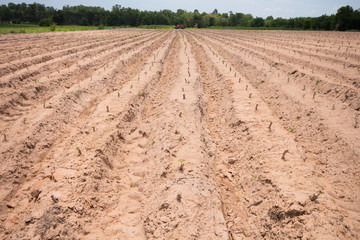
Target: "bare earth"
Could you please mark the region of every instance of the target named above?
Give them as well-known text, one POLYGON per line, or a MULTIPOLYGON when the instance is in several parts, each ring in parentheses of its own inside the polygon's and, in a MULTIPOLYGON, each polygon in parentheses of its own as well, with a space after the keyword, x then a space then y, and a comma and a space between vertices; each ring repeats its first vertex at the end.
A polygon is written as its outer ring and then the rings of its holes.
POLYGON ((100 31, 10 35, 0 35, 0 239, 278 239, 360 239, 360 33, 268 31, 148 30, 126 29, 100 31))

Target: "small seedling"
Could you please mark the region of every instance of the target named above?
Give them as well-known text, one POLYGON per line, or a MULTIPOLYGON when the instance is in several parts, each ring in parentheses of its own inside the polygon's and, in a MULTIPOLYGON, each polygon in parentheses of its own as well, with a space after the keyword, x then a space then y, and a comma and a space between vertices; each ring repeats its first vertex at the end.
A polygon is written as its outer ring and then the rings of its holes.
POLYGON ((303 89, 304 92, 306 87, 306 86, 304 84, 303 89))
POLYGON ((109 112, 109 106, 106 106, 107 112, 109 112))
POLYGON ((27 152, 28 154, 27 149, 22 149, 24 150, 20 150, 20 152, 26 154, 27 152))
POLYGON ((183 139, 182 135, 180 135, 178 139, 180 141, 184 140, 183 139))
POLYGON ((26 124, 27 119, 26 116, 23 120, 23 123, 26 124))
POLYGON ((249 98, 251 98, 252 94, 251 92, 249 95, 249 98))
POLYGON ((290 130, 289 128, 290 132, 294 133, 293 132, 295 131, 294 128, 290 128, 290 130))
POLYGON ((184 168, 184 163, 185 161, 186 160, 182 159, 177 160, 181 163, 179 167, 179 171, 182 172, 183 172, 184 168))
POLYGON ((321 81, 322 80, 316 80, 316 85, 318 85, 321 81))
POLYGON ((246 85, 246 90, 248 90, 248 85, 246 85))
POLYGON ((184 163, 181 163, 179 167, 179 171, 182 172, 184 171, 184 163))
MULTIPOLYGON (((207 148, 207 142, 205 138, 205 136, 206 135, 202 134, 203 140, 204 143, 207 148)), ((226 123, 226 118, 225 121, 226 123)))
POLYGON ((252 175, 251 173, 251 177, 254 179, 258 178, 257 177, 256 175, 252 175))
POLYGON ((313 99, 315 99, 316 92, 314 92, 313 95, 313 99))
POLYGON ((312 201, 316 201, 318 197, 322 194, 324 193, 320 190, 318 191, 316 191, 318 192, 309 197, 310 200, 312 201))
POLYGON ((185 94, 183 94, 183 100, 185 100, 185 94))
POLYGON ((181 202, 182 197, 181 193, 178 193, 176 198, 178 202, 181 202))
POLYGON ((78 156, 80 156, 82 154, 80 148, 78 147, 76 147, 76 149, 78 152, 78 156))
POLYGON ((285 160, 285 155, 290 151, 286 150, 285 150, 282 155, 281 159, 285 161, 286 159, 285 160))

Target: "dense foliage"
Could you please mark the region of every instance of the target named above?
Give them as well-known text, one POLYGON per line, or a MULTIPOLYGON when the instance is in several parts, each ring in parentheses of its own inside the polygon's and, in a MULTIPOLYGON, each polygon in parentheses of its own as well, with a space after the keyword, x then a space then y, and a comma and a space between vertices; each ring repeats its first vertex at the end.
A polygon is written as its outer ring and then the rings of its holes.
POLYGON ((231 12, 227 13, 219 13, 216 9, 211 13, 201 13, 197 10, 190 12, 180 9, 175 12, 170 10, 152 11, 141 11, 137 9, 125 8, 118 5, 113 6, 111 12, 100 7, 74 6, 64 6, 62 10, 57 10, 52 7, 46 7, 45 5, 36 3, 30 4, 19 4, 9 3, 9 5, 0 5, 0 21, 6 23, 10 22, 15 23, 35 23, 44 26, 48 26, 54 23, 61 25, 71 25, 94 26, 104 25, 113 26, 120 26, 125 25, 129 26, 150 25, 167 25, 184 24, 188 27, 194 26, 195 22, 200 27, 225 26, 242 27, 290 29, 321 30, 360 30, 360 10, 355 10, 349 6, 342 7, 338 10, 336 15, 325 15, 313 18, 309 18, 300 17, 287 19, 281 18, 274 19, 271 15, 265 19, 258 17, 254 18, 251 14, 235 13, 231 12))

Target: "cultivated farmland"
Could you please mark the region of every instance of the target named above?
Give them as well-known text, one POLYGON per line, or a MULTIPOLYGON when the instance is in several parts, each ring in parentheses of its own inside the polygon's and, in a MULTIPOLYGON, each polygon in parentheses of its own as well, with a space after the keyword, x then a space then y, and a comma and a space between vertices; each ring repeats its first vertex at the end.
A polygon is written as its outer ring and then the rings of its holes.
POLYGON ((360 239, 360 128, 360 33, 267 31, 166 30, 125 30, 0 35, 0 129, 1 133, 0 182, 0 239, 8 239, 289 239, 360 239))

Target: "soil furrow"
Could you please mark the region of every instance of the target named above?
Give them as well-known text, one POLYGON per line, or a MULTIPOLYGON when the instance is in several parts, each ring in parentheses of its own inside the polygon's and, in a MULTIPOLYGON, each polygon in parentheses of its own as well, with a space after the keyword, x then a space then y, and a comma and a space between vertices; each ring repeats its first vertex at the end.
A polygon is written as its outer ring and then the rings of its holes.
MULTIPOLYGON (((345 64, 344 61, 339 61, 340 65, 334 66, 333 64, 337 62, 332 59, 318 55, 317 56, 314 62, 314 56, 304 56, 300 53, 295 54, 293 50, 289 51, 291 56, 282 48, 277 50, 273 50, 268 47, 268 45, 262 45, 258 46, 249 44, 250 43, 235 40, 232 38, 226 38, 229 46, 235 47, 235 49, 239 49, 243 52, 249 53, 259 63, 263 61, 268 64, 277 68, 281 68, 284 66, 289 66, 298 70, 306 73, 307 76, 315 75, 324 81, 338 82, 338 83, 346 86, 350 89, 357 91, 360 86, 358 75, 359 73, 360 66, 353 63, 345 64), (329 67, 329 63, 331 63, 331 67, 329 67), (347 66, 351 64, 351 68, 347 66), (299 54, 299 56, 295 55, 299 54)), ((221 42, 224 42, 224 37, 218 37, 214 37, 221 42)))
MULTIPOLYGON (((28 79, 22 80, 26 83, 20 82, 17 84, 12 82, 14 87, 4 91, 2 95, 13 96, 8 101, 8 102, 1 106, 1 115, 9 117, 1 118, 6 121, 12 121, 23 115, 14 109, 15 106, 25 103, 28 107, 32 104, 47 102, 52 93, 60 88, 69 88, 73 85, 76 84, 84 78, 90 77, 97 70, 103 67, 104 69, 109 65, 109 61, 112 62, 117 58, 118 54, 126 53, 127 51, 131 51, 147 42, 149 42, 150 38, 144 38, 132 43, 129 43, 123 46, 112 49, 108 52, 100 52, 97 56, 77 61, 76 64, 70 65, 66 68, 59 67, 55 73, 49 66, 45 66, 47 70, 42 72, 39 76, 33 76, 29 75, 34 81, 28 79), (29 88, 29 85, 35 85, 35 88, 29 88), (18 117, 13 118, 14 115, 18 117)), ((151 36, 151 40, 160 39, 162 35, 157 36, 151 36)))
POLYGON ((68 134, 68 127, 74 124, 73 120, 82 115, 87 114, 88 109, 92 109, 96 105, 97 101, 101 94, 105 95, 113 92, 116 85, 126 83, 129 78, 135 74, 145 61, 151 60, 149 55, 167 39, 163 38, 153 43, 149 49, 146 44, 131 53, 125 54, 118 59, 110 69, 103 71, 101 76, 94 76, 94 78, 89 78, 80 85, 74 86, 63 93, 51 99, 43 113, 39 115, 37 109, 44 108, 40 105, 34 109, 27 122, 19 122, 12 126, 14 128, 6 130, 7 139, 12 142, 17 139, 17 146, 4 144, 2 162, 9 158, 14 160, 9 167, 2 169, 2 181, 8 181, 9 183, 10 178, 18 179, 14 189, 8 188, 2 189, 2 198, 6 198, 5 201, 10 201, 9 197, 13 196, 30 173, 31 172, 37 171, 37 165, 41 163, 48 153, 57 147, 52 145, 61 140, 60 134, 64 135, 68 134), (117 70, 118 65, 122 67, 132 66, 126 70, 117 70), (24 167, 28 164, 32 164, 32 168, 24 167), (103 86, 106 81, 106 87, 103 86), (27 132, 25 128, 30 129, 27 132))
MULTIPOLYGON (((207 56, 203 56, 203 63, 209 63, 208 59, 212 59, 214 65, 202 65, 204 74, 207 75, 205 91, 209 91, 211 100, 208 104, 208 113, 210 125, 217 147, 220 151, 216 151, 218 176, 224 207, 224 216, 233 239, 238 239, 259 237, 268 238, 281 238, 285 236, 293 238, 316 238, 332 230, 332 221, 342 221, 342 211, 337 210, 343 203, 333 200, 331 191, 319 181, 318 176, 313 176, 316 169, 312 162, 305 161, 306 157, 304 150, 297 144, 297 139, 284 129, 262 99, 258 97, 257 90, 251 87, 251 83, 230 65, 226 68, 226 60, 217 58, 216 53, 210 49, 206 50, 206 43, 202 41, 198 48, 202 46, 207 56), (326 212, 329 222, 317 227, 313 231, 305 233, 304 229, 309 225, 313 225, 312 219, 322 216, 325 209, 332 209, 332 213, 326 212), (320 204, 311 200, 314 195, 320 195, 320 191, 326 192, 326 198, 320 204), (211 69, 217 69, 212 74, 220 78, 221 83, 211 83, 212 76, 211 69), (228 102, 234 102, 233 106, 229 106, 228 102), (224 116, 218 119, 211 116, 224 116), (241 76, 241 83, 237 81, 241 76), (246 219, 245 223, 239 219, 246 219), (334 202, 337 206, 333 206, 334 202)), ((352 225, 351 229, 355 229, 355 231, 344 231, 351 221, 341 223, 336 233, 343 238, 350 237, 357 233, 356 226, 352 225)), ((353 209, 346 208, 350 215, 354 215, 353 209)), ((347 206, 355 206, 353 203, 347 206)))
POLYGON ((273 31, 163 30, 116 29, 103 31, 7 35, 0 35, 1 100, 0 123, 0 239, 273 239, 359 239, 360 173, 360 116, 358 71, 360 51, 359 33, 273 31))

